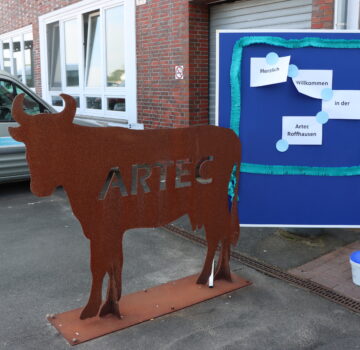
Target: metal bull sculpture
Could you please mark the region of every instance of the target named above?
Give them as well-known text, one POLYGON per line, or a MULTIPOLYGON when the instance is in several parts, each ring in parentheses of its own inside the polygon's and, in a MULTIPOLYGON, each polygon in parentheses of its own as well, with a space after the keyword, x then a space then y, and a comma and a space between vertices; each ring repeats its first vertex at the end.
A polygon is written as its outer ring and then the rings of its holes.
POLYGON ((197 280, 198 284, 205 284, 210 276, 212 263, 217 247, 221 241, 221 251, 214 278, 231 280, 229 261, 230 244, 237 242, 239 235, 239 224, 237 216, 237 197, 233 198, 230 210, 227 192, 229 180, 234 167, 238 179, 241 147, 239 139, 231 130, 213 126, 203 126, 178 129, 134 130, 112 127, 104 128, 84 127, 72 123, 77 107, 72 97, 62 94, 66 106, 62 112, 54 114, 27 115, 23 109, 23 95, 17 96, 13 104, 13 116, 21 126, 9 129, 12 138, 25 143, 31 177, 31 191, 38 196, 49 196, 58 185, 63 187, 68 197, 74 214, 80 222, 84 233, 91 243, 91 260, 92 286, 88 302, 81 314, 81 320, 98 315, 102 300, 102 285, 105 274, 109 276, 107 296, 99 315, 113 314, 120 317, 118 302, 121 296, 121 277, 123 262, 122 244, 124 231, 133 228, 162 226, 188 213, 193 229, 201 226, 205 228, 208 247, 203 268, 197 280))

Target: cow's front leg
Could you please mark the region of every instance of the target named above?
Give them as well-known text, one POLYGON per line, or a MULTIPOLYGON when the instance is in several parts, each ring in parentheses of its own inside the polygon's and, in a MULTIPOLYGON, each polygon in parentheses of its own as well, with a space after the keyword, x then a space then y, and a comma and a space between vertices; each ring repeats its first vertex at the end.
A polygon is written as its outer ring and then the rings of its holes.
POLYGON ((80 317, 80 319, 84 319, 96 316, 100 307, 101 303, 102 285, 105 272, 98 272, 94 273, 93 271, 92 276, 92 285, 90 294, 88 302, 84 309, 82 311, 80 317))
POLYGON ((103 281, 106 271, 106 265, 103 261, 104 258, 101 256, 101 252, 99 249, 99 245, 96 244, 96 242, 91 242, 91 261, 92 283, 91 290, 88 302, 84 309, 81 311, 80 319, 84 319, 96 316, 100 307, 102 300, 102 287, 103 281))

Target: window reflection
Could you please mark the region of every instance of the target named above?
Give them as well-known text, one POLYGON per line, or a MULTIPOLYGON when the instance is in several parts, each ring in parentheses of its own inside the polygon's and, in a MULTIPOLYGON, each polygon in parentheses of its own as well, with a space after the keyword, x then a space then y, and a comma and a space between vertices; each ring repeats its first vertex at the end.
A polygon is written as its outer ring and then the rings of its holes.
POLYGON ((18 79, 22 81, 23 65, 22 58, 21 41, 21 37, 16 37, 14 38, 13 39, 12 47, 13 55, 13 73, 18 79))
POLYGON ((122 111, 124 112, 126 110, 125 105, 125 98, 108 98, 107 101, 107 105, 108 103, 107 109, 113 111, 122 111))
POLYGON ((11 69, 10 52, 10 42, 8 41, 4 41, 3 44, 3 60, 4 70, 9 73, 11 73, 11 69))
POLYGON ((78 46, 79 48, 78 38, 76 34, 77 24, 77 20, 76 19, 72 20, 64 22, 65 48, 65 59, 66 81, 66 86, 79 86, 79 63, 78 46))
POLYGON ((59 22, 55 22, 47 25, 47 45, 48 61, 49 83, 49 90, 60 90, 61 86, 61 78, 60 61, 59 42, 60 38, 59 33, 59 22))
POLYGON ((28 33, 24 35, 24 56, 25 60, 24 64, 25 70, 25 80, 26 85, 30 87, 34 87, 34 83, 33 58, 33 37, 32 33, 28 33))
POLYGON ((86 108, 91 109, 95 109, 99 110, 102 109, 102 102, 101 97, 86 97, 86 108))
POLYGON ((124 40, 124 23, 123 6, 118 6, 113 8, 106 10, 106 46, 107 82, 107 86, 120 87, 125 85, 125 64, 124 53, 125 49, 124 40))
POLYGON ((85 67, 86 85, 88 87, 100 87, 101 83, 101 67, 100 44, 100 27, 99 23, 100 13, 98 12, 93 12, 84 16, 84 20, 87 34, 86 47, 86 63, 85 67))
POLYGON ((60 107, 63 106, 63 99, 59 96, 51 96, 51 104, 54 106, 60 107))

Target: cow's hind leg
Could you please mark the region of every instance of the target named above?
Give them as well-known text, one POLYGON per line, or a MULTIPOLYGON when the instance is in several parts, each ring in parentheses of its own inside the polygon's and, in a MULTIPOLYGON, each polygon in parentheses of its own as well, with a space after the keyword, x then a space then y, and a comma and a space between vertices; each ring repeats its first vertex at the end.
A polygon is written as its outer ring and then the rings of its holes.
POLYGON ((109 278, 107 294, 107 297, 105 302, 100 311, 99 317, 103 317, 108 314, 112 314, 116 316, 116 317, 120 319, 121 318, 119 309, 118 300, 118 294, 116 276, 118 273, 116 266, 113 266, 109 272, 108 271, 109 278))
POLYGON ((215 274, 215 279, 221 279, 229 281, 232 281, 231 277, 230 264, 229 266, 230 252, 230 244, 229 239, 224 239, 222 242, 221 252, 220 255, 215 274))
POLYGON ((118 302, 120 300, 121 296, 122 282, 121 284, 122 278, 123 254, 122 253, 122 244, 120 241, 120 250, 117 261, 113 264, 108 272, 109 276, 108 288, 107 293, 107 297, 105 302, 101 309, 99 316, 103 317, 108 314, 112 314, 121 319, 118 302))
POLYGON ((211 232, 208 232, 208 230, 205 226, 206 232, 208 248, 203 268, 197 280, 197 284, 206 284, 208 280, 211 273, 212 264, 219 241, 216 236, 216 235, 211 236, 211 232))

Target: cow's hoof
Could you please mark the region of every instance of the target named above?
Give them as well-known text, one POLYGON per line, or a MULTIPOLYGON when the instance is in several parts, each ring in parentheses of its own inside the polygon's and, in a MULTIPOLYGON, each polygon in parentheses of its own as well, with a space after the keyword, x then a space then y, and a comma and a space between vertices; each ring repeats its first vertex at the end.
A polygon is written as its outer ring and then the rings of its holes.
POLYGON ((94 317, 97 315, 98 311, 99 308, 91 305, 87 305, 82 311, 80 315, 80 319, 85 319, 89 318, 94 317))
POLYGON ((112 302, 113 301, 108 302, 108 300, 102 307, 99 314, 100 317, 104 317, 109 314, 111 314, 120 319, 122 318, 120 314, 119 307, 118 303, 112 302))

